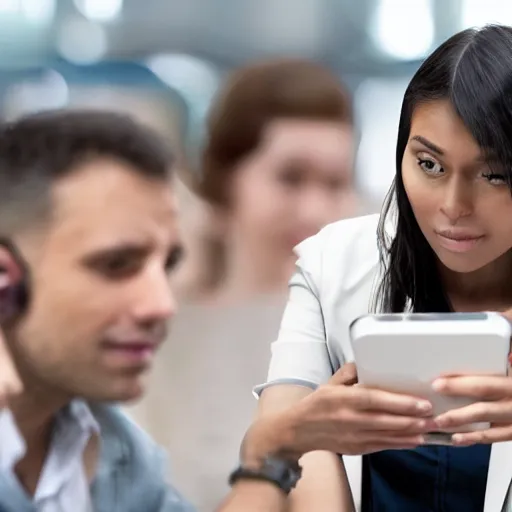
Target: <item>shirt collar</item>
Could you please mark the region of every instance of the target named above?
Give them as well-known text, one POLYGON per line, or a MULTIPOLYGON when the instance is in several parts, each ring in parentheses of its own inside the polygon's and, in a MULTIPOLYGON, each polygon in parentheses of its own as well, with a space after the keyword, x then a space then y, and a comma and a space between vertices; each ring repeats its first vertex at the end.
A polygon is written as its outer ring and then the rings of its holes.
POLYGON ((16 464, 24 456, 26 449, 26 444, 18 429, 13 416, 9 409, 4 409, 0 411, 0 471, 6 473, 11 472, 16 464))
MULTIPOLYGON (((17 426, 11 411, 7 408, 0 411, 0 470, 3 472, 12 472, 16 464, 22 459, 26 452, 26 444, 17 426)), ((66 407, 59 412, 56 417, 54 429, 54 434, 69 429, 70 426, 77 430, 88 438, 93 435, 99 435, 100 431, 99 425, 85 401, 79 399, 75 399, 66 407)))

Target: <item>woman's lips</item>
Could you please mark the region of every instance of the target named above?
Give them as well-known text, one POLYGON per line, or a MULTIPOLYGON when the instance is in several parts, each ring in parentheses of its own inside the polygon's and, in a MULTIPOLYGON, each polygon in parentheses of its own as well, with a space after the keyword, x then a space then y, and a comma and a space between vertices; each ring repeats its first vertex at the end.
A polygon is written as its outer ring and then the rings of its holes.
POLYGON ((451 252, 460 253, 468 252, 481 242, 485 235, 477 235, 467 234, 463 232, 435 231, 442 247, 451 252))

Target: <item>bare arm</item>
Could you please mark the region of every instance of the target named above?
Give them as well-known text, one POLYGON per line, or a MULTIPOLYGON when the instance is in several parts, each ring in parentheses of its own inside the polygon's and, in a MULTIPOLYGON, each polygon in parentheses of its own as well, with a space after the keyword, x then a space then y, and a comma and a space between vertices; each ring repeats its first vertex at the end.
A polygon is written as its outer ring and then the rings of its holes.
MULTIPOLYGON (((219 512, 258 512, 307 512, 318 510, 325 512, 352 512, 354 509, 352 497, 343 464, 339 457, 331 453, 323 451, 309 452, 300 458, 300 462, 303 469, 303 475, 297 487, 288 498, 274 484, 254 482, 241 482, 233 488, 229 498, 219 510, 219 512)), ((279 451, 282 446, 287 446, 288 442, 286 438, 289 430, 288 415, 280 414, 312 392, 309 388, 296 386, 281 385, 268 388, 261 396, 257 420, 244 442, 242 457, 247 465, 257 465, 259 459, 279 451)))
POLYGON ((227 499, 217 512, 287 512, 287 498, 283 492, 271 483, 245 480, 238 482, 233 488, 227 499))
MULTIPOLYGON (((335 454, 324 451, 309 452, 300 458, 300 463, 303 468, 303 475, 296 488, 290 495, 288 512, 309 512, 320 509, 324 512, 350 512, 354 510, 353 500, 345 470, 341 458, 335 454)), ((270 414, 280 412, 292 404, 304 398, 312 392, 310 388, 295 386, 277 386, 266 389, 260 400, 258 417, 262 417, 266 414, 270 414)))
POLYGON ((257 418, 247 433, 242 448, 242 464, 249 469, 259 469, 266 458, 271 457, 293 461, 301 460, 304 473, 297 486, 288 497, 271 483, 254 485, 242 482, 233 489, 231 496, 217 512, 259 512, 257 501, 251 502, 252 493, 261 492, 260 499, 269 501, 264 506, 265 512, 353 512, 354 506, 348 480, 343 463, 336 454, 359 455, 387 449, 412 448, 422 443, 422 433, 429 430, 424 416, 430 414, 430 403, 421 403, 416 398, 397 395, 380 390, 370 390, 356 385, 357 373, 354 364, 344 364, 333 377, 318 283, 322 282, 324 244, 326 239, 321 233, 300 246, 296 272, 290 282, 290 294, 277 341, 272 345, 272 356, 266 388, 261 396, 257 418), (302 386, 288 384, 285 382, 299 382, 319 387, 314 391, 302 386))
MULTIPOLYGON (((267 457, 275 457, 292 461, 302 459, 304 467, 304 474, 297 487, 288 498, 277 499, 276 493, 269 490, 263 493, 269 501, 266 512, 280 512, 339 511, 352 512, 354 507, 347 477, 343 465, 334 454, 339 453, 348 455, 361 454, 390 449, 414 448, 423 442, 423 434, 431 429, 431 420, 424 418, 431 413, 431 404, 413 397, 353 385, 357 377, 355 366, 347 363, 325 385, 312 392, 300 387, 281 385, 267 388, 262 399, 258 416, 246 435, 242 449, 242 460, 244 467, 258 469, 267 457)), ((230 498, 218 512, 257 512, 250 500, 249 486, 241 484, 234 489, 230 498)), ((261 484, 256 488, 261 489, 273 484, 261 484)))

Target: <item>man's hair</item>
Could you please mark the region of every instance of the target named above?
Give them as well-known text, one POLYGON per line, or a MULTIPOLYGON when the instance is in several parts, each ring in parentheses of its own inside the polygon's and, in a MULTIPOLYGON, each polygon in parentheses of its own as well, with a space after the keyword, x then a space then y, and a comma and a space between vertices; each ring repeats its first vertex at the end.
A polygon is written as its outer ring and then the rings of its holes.
POLYGON ((124 114, 92 110, 57 110, 24 117, 13 122, 3 124, 0 128, 0 237, 10 236, 17 231, 47 219, 51 211, 52 187, 57 181, 76 171, 80 165, 97 158, 110 158, 126 164, 135 172, 149 179, 167 180, 171 177, 173 157, 164 140, 153 130, 124 114))

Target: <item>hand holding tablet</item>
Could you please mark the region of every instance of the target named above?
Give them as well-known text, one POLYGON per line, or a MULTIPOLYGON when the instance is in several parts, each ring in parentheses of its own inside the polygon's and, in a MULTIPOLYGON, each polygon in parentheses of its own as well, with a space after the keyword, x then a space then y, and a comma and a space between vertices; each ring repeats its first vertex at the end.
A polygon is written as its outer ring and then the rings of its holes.
POLYGON ((450 314, 404 314, 366 315, 353 322, 350 332, 359 383, 367 387, 417 396, 430 401, 433 406, 433 416, 436 420, 436 432, 427 437, 427 442, 438 444, 471 444, 475 442, 491 442, 512 438, 512 426, 506 432, 491 428, 491 423, 512 424, 512 379, 506 378, 510 348, 511 325, 505 317, 496 313, 454 313, 450 314), (504 403, 508 397, 510 405, 504 403))

